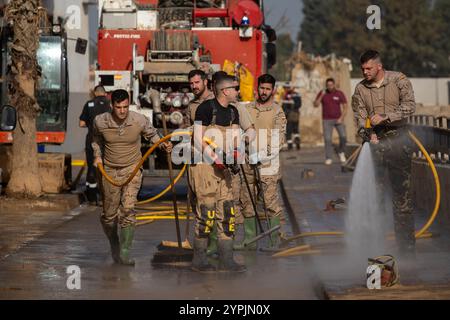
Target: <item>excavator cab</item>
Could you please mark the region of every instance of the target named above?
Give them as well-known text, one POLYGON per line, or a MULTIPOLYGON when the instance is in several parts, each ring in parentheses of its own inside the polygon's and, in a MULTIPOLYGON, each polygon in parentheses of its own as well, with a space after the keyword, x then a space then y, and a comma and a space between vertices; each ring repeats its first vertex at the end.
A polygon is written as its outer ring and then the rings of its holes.
MULTIPOLYGON (((37 59, 41 69, 41 75, 35 92, 35 96, 40 107, 41 111, 37 119, 37 131, 44 136, 55 133, 62 133, 60 141, 39 141, 37 142, 63 143, 63 137, 67 127, 67 112, 69 92, 68 81, 68 71, 66 45, 66 38, 64 33, 60 32, 58 33, 48 33, 44 34, 39 37, 39 47, 37 53, 37 59)), ((0 105, 5 105, 10 103, 8 95, 7 79, 11 61, 9 45, 12 39, 12 33, 9 28, 3 28, 1 35, 0 48, 1 48, 0 71, 0 105)))
POLYGON ((38 62, 42 69, 42 73, 36 92, 36 98, 42 110, 37 119, 37 130, 41 132, 66 132, 67 126, 68 86, 67 63, 67 58, 65 40, 62 35, 47 35, 40 37, 40 44, 37 53, 38 62))

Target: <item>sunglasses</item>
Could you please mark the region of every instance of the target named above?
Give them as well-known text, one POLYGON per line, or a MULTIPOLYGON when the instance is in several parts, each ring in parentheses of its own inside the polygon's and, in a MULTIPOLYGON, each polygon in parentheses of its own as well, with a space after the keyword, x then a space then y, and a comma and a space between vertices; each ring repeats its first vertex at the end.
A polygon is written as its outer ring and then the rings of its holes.
POLYGON ((227 87, 222 88, 221 90, 232 88, 236 90, 236 91, 240 91, 240 87, 238 84, 237 86, 233 86, 227 87))

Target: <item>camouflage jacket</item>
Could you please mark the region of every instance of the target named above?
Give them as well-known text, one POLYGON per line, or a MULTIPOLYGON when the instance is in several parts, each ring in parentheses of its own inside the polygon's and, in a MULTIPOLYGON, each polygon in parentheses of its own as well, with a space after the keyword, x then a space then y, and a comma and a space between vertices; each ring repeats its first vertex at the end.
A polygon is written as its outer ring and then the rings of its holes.
POLYGON ((411 83, 403 73, 391 71, 385 71, 385 77, 379 88, 375 83, 363 80, 356 86, 354 94, 352 97, 352 107, 358 128, 364 127, 365 119, 376 114, 388 116, 387 125, 394 126, 401 126, 406 124, 406 118, 415 112, 415 101, 413 89, 411 83))
POLYGON ((247 109, 254 123, 256 131, 257 130, 258 139, 261 132, 258 132, 261 129, 266 129, 268 136, 266 137, 269 148, 271 139, 270 138, 272 134, 271 130, 275 129, 279 130, 280 144, 281 147, 285 142, 285 139, 287 122, 285 114, 279 104, 275 103, 269 106, 261 106, 254 102, 248 105, 247 109))
POLYGON ((95 117, 94 124, 94 133, 92 145, 95 157, 102 157, 105 165, 114 168, 122 168, 137 164, 140 160, 142 156, 141 151, 141 136, 155 144, 160 140, 161 136, 157 130, 153 127, 148 118, 143 115, 130 110, 128 116, 122 124, 118 125, 115 121, 111 113, 104 113, 95 117))

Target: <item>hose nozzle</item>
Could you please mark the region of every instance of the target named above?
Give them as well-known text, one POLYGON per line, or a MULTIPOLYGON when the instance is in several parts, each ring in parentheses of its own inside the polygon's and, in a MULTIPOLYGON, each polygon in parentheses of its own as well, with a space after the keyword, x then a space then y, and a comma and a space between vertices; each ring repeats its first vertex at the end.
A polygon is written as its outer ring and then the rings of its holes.
POLYGON ((362 138, 363 142, 370 142, 371 136, 372 132, 373 134, 373 129, 371 125, 370 119, 368 116, 365 121, 365 125, 358 130, 358 135, 362 138))

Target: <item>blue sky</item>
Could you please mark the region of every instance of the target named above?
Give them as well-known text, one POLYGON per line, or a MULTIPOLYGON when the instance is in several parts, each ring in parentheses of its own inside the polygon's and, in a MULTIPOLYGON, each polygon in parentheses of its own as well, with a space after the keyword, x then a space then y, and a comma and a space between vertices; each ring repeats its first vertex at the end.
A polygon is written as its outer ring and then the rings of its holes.
POLYGON ((266 16, 266 23, 274 27, 275 27, 280 20, 283 15, 287 16, 288 22, 285 28, 277 30, 277 33, 289 33, 294 41, 296 39, 300 24, 303 18, 302 7, 302 0, 266 0, 264 1, 266 16))

